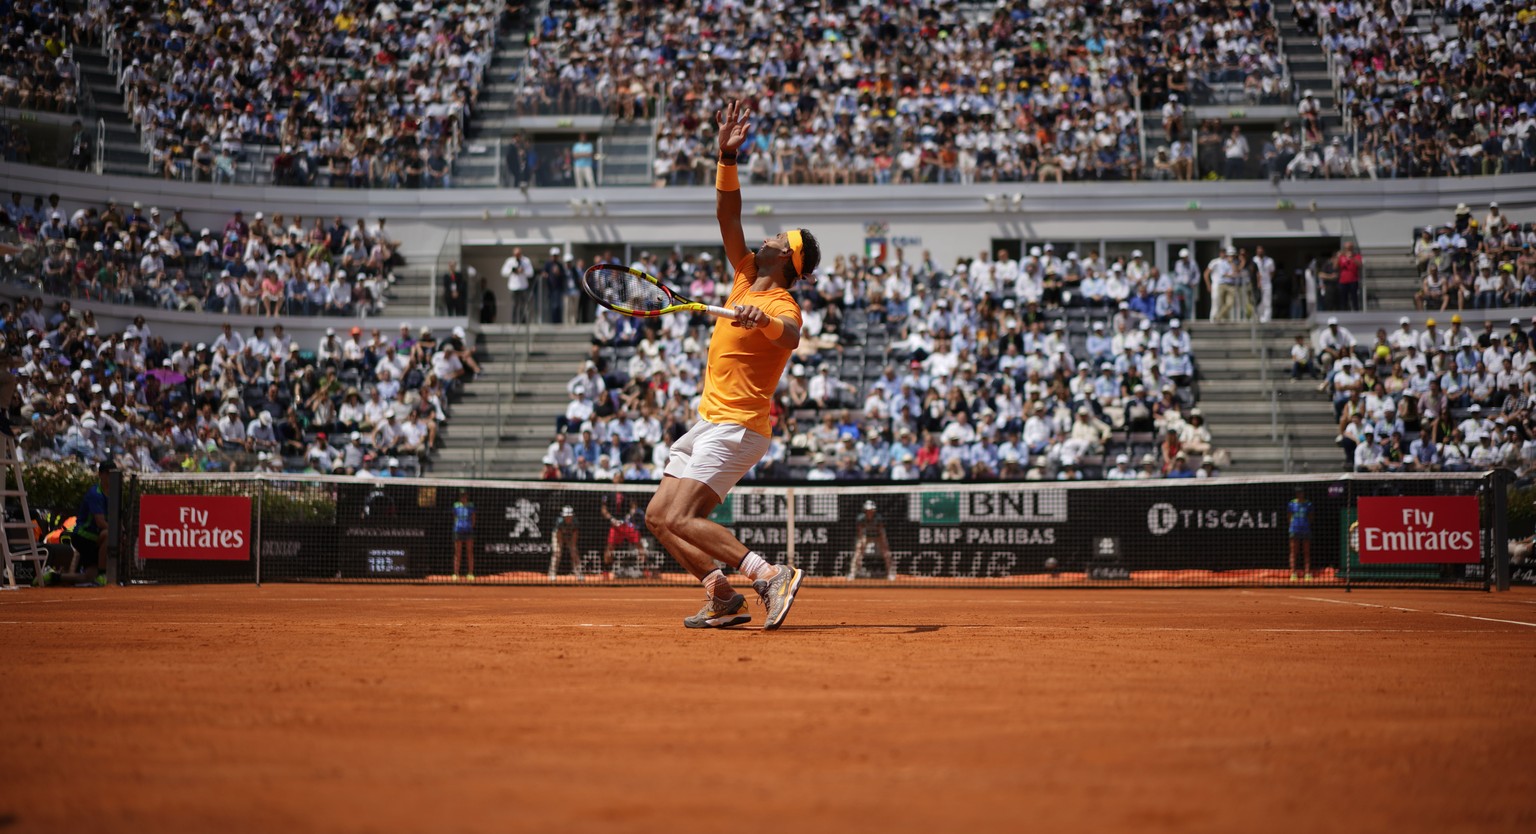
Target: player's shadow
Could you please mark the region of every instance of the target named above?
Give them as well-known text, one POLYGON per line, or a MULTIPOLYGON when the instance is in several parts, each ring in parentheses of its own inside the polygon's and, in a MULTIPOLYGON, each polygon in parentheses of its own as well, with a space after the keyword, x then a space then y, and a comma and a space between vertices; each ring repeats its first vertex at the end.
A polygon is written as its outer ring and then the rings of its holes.
POLYGON ((842 630, 865 631, 888 631, 892 633, 928 633, 937 632, 945 626, 939 625, 883 624, 846 623, 844 624, 797 625, 788 625, 783 629, 787 631, 829 631, 842 630))

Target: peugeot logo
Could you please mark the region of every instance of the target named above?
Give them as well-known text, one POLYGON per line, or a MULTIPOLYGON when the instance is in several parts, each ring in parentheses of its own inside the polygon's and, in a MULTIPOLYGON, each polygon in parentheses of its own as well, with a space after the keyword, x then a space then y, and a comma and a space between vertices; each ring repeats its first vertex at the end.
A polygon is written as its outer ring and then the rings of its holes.
POLYGON ((1148 511, 1147 518, 1147 524, 1150 532, 1154 535, 1160 536, 1168 533, 1174 529, 1178 520, 1178 513, 1174 506, 1164 501, 1151 506, 1148 511))

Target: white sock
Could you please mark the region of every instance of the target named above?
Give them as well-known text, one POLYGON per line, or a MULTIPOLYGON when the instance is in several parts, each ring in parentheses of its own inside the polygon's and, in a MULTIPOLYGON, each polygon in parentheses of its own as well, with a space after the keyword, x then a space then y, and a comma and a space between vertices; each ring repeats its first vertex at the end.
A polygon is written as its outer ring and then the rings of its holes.
POLYGON ((722 571, 716 569, 707 574, 702 580, 703 585, 712 596, 717 599, 728 600, 735 594, 734 590, 722 571))
POLYGON ((770 578, 776 571, 776 567, 768 562, 756 551, 749 551, 743 558, 738 569, 752 581, 770 578))

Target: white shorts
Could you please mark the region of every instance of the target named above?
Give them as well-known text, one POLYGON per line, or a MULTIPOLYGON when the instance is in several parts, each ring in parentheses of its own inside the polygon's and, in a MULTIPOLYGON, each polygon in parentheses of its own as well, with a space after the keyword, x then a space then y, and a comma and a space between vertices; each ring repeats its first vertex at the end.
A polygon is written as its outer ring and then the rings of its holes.
POLYGON ((740 425, 732 424, 716 424, 701 420, 671 447, 664 475, 696 480, 707 484, 723 501, 727 493, 766 452, 769 445, 769 439, 740 425))

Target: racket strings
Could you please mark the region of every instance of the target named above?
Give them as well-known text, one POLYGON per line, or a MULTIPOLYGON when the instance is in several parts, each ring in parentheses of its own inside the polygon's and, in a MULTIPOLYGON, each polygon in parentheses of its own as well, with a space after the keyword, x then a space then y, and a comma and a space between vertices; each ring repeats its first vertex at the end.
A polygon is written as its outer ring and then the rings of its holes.
POLYGON ((628 271, 616 270, 599 270, 589 278, 591 287, 595 295, 621 307, 638 311, 659 311, 674 303, 668 293, 661 287, 628 271))

